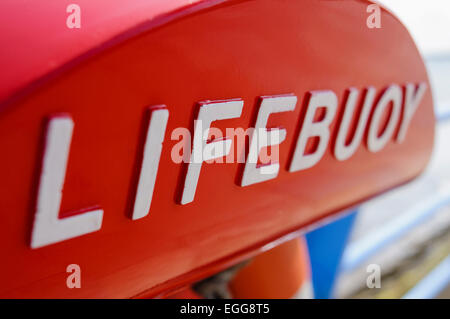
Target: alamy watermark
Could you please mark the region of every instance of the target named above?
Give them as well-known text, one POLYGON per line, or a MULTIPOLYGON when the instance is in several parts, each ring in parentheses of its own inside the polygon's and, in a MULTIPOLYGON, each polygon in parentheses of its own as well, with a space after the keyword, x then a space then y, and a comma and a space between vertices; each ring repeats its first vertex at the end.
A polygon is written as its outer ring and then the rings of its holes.
POLYGON ((252 163, 262 168, 261 173, 271 174, 271 171, 265 172, 264 168, 279 162, 279 145, 284 139, 279 129, 256 128, 226 128, 224 133, 221 129, 212 127, 203 130, 203 125, 201 120, 196 120, 194 137, 192 138, 190 129, 181 127, 174 129, 171 133, 171 140, 178 142, 172 147, 171 154, 171 158, 174 163, 200 163, 204 162, 209 163, 252 163), (246 145, 248 145, 248 152, 246 152, 246 145))
POLYGON ((369 273, 366 280, 366 284, 369 289, 377 288, 381 288, 381 269, 380 265, 376 264, 369 264, 366 269, 366 272, 369 273))
POLYGON ((69 264, 66 269, 66 272, 71 274, 67 277, 66 282, 66 284, 69 289, 77 288, 81 288, 81 269, 79 265, 77 264, 69 264))
POLYGON ((371 29, 374 28, 381 28, 381 10, 379 5, 377 4, 370 4, 369 6, 368 4, 366 11, 371 14, 367 17, 366 23, 367 27, 371 29))
POLYGON ((66 13, 70 13, 69 14, 66 19, 66 26, 70 29, 77 29, 81 28, 81 9, 79 5, 77 4, 69 4, 66 8, 66 13))

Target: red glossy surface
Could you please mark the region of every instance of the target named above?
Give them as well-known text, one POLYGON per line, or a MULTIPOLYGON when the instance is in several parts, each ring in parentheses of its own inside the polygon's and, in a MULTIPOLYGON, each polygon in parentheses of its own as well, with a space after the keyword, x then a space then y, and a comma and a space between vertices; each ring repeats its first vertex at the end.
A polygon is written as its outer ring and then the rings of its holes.
POLYGON ((222 0, 209 1, 201 0, 94 0, 77 0, 75 3, 81 7, 81 29, 69 29, 66 25, 66 18, 70 15, 66 11, 67 6, 74 2, 69 0, 48 1, 44 0, 35 1, 21 0, 2 0, 0 4, 0 20, 3 26, 0 30, 0 42, 2 46, 0 53, 0 68, 2 72, 0 79, 0 101, 17 92, 20 88, 46 74, 59 68, 63 65, 82 55, 91 54, 98 50, 99 45, 119 43, 122 36, 137 33, 147 28, 170 20, 178 16, 178 11, 192 6, 194 10, 224 1, 222 0))
MULTIPOLYGON (((1 280, 0 297, 131 297, 148 290, 146 295, 153 295, 172 287, 206 275, 245 256, 273 240, 385 190, 410 180, 424 168, 431 152, 434 128, 431 94, 429 88, 412 121, 405 141, 401 145, 390 141, 382 151, 372 154, 363 143, 351 159, 339 163, 332 155, 330 145, 321 161, 311 169, 294 173, 287 172, 307 90, 332 89, 339 96, 339 115, 345 90, 352 85, 361 89, 370 84, 379 92, 391 83, 428 81, 424 65, 412 39, 399 21, 386 11, 382 12, 382 29, 368 29, 365 24, 367 1, 287 1, 263 0, 258 1, 233 1, 185 16, 98 53, 24 95, 0 113, 0 177, 0 203, 1 211, 0 252, 5 259, 0 265, 1 280), (213 123, 213 127, 248 127, 253 125, 258 96, 293 93, 300 99, 294 112, 275 114, 270 117, 268 126, 284 126, 287 130, 287 137, 280 147, 281 170, 277 179, 243 188, 235 184, 242 166, 238 164, 203 164, 194 202, 184 206, 176 204, 175 197, 182 181, 182 166, 171 161, 171 149, 178 142, 170 140, 170 133, 177 127, 191 128, 197 101, 242 97, 244 106, 241 118, 213 123), (101 205, 105 212, 101 231, 34 250, 29 249, 29 240, 33 218, 45 120, 49 115, 59 112, 71 113, 75 123, 62 203, 62 214, 94 205, 101 205), (150 215, 134 222, 129 217, 133 199, 132 194, 137 181, 138 154, 143 141, 146 107, 166 103, 170 114, 150 215), (82 270, 82 289, 66 288, 66 265, 78 263, 82 270)), ((332 125, 332 141, 337 130, 335 118, 332 125)))

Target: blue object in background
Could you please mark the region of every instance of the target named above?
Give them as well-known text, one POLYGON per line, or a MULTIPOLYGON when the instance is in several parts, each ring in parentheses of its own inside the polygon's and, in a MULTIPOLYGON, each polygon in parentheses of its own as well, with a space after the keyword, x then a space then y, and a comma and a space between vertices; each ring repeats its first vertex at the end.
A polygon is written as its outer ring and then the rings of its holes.
POLYGON ((358 211, 354 211, 344 217, 310 232, 305 235, 309 251, 312 274, 312 281, 314 289, 314 297, 320 299, 327 299, 333 297, 333 289, 339 269, 341 259, 351 232, 357 212, 358 211))

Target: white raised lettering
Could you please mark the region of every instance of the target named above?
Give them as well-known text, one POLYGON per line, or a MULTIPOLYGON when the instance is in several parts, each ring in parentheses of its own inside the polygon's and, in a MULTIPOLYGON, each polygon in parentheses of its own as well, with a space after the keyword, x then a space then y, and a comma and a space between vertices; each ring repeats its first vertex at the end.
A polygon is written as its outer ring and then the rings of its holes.
POLYGON ((139 180, 137 189, 132 218, 134 220, 144 217, 149 213, 151 203, 159 164, 166 127, 169 115, 169 111, 165 108, 155 108, 151 110, 150 120, 148 126, 140 172, 139 180))
POLYGON ((329 127, 335 115, 337 107, 337 95, 332 91, 327 90, 325 91, 313 91, 309 93, 309 100, 306 113, 298 139, 291 164, 289 170, 291 172, 302 170, 312 167, 321 159, 327 147, 330 136, 330 129, 329 127), (319 137, 319 142, 315 151, 310 154, 304 154, 307 143, 310 137, 319 137), (315 122, 314 117, 318 108, 323 107, 325 108, 325 114, 322 120, 315 122))
POLYGON ((402 93, 401 88, 397 85, 393 84, 386 89, 381 98, 376 105, 373 116, 370 123, 367 142, 368 148, 371 152, 378 152, 385 146, 394 133, 396 127, 400 116, 401 109, 402 93), (385 129, 379 136, 382 116, 386 109, 392 102, 392 110, 385 129))
POLYGON ((257 164, 260 150, 264 147, 277 145, 284 141, 286 137, 286 129, 280 128, 274 128, 268 131, 266 127, 270 114, 290 111, 294 111, 297 101, 297 97, 293 95, 288 95, 284 96, 263 96, 254 129, 250 138, 250 147, 241 182, 241 186, 245 186, 269 180, 274 178, 278 175, 280 167, 279 163, 272 163, 264 165, 259 168, 257 164), (276 137, 273 142, 272 136, 276 137))
POLYGON ((184 205, 193 201, 195 194, 200 173, 203 161, 225 156, 229 153, 231 146, 231 140, 228 138, 207 142, 208 134, 212 121, 236 118, 240 117, 242 112, 243 104, 243 100, 230 100, 228 101, 214 101, 201 103, 199 113, 195 122, 193 147, 190 162, 187 169, 182 196, 180 203, 184 205), (204 153, 207 154, 207 158, 204 158, 204 153))
POLYGON ((62 197, 63 187, 68 159, 70 146, 74 124, 70 116, 58 116, 51 119, 48 125, 47 130, 44 154, 39 185, 35 217, 32 231, 31 248, 37 248, 96 231, 101 228, 103 213, 103 209, 95 209, 73 216, 60 219, 58 216, 62 197))

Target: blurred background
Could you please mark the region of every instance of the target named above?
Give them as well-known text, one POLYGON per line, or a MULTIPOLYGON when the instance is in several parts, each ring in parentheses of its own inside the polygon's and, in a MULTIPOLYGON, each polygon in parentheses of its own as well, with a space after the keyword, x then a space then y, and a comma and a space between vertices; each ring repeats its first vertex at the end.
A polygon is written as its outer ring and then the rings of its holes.
POLYGON ((408 28, 424 58, 432 86, 437 121, 435 146, 431 161, 425 173, 413 182, 401 187, 373 200, 366 202, 344 218, 306 235, 310 251, 316 298, 450 298, 450 0, 384 0, 379 2, 392 11, 408 28), (314 251, 320 250, 321 241, 317 240, 326 231, 328 237, 336 237, 336 250, 341 256, 314 256, 314 251), (377 265, 381 271, 381 287, 376 289, 368 289, 366 280, 371 270, 370 265, 377 265))

